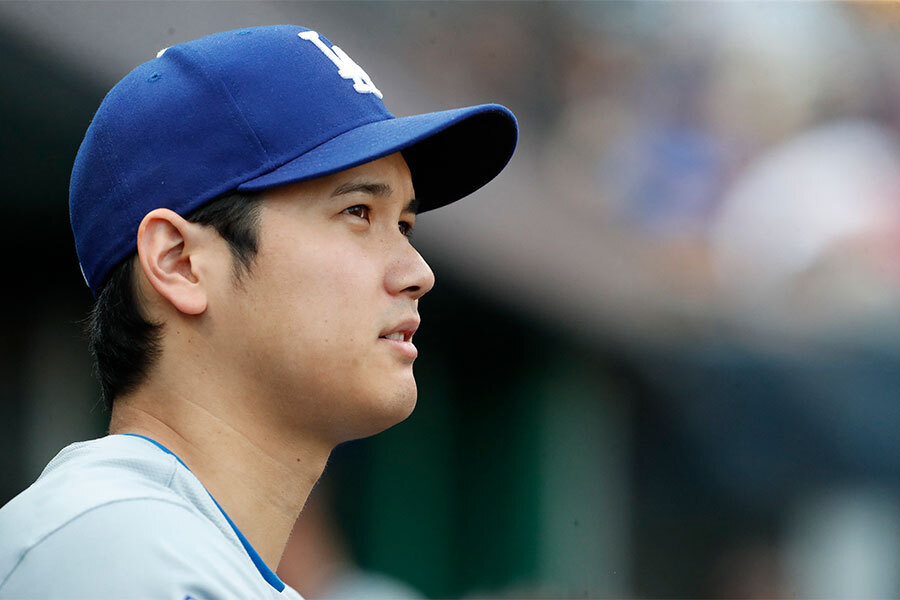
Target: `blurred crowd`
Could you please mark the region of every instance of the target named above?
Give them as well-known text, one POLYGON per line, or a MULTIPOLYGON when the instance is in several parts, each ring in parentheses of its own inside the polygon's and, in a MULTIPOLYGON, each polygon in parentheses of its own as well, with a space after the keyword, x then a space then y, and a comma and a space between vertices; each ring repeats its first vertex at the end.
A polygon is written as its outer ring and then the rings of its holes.
POLYGON ((530 190, 563 222, 592 229, 602 248, 621 257, 582 274, 612 291, 595 299, 596 309, 638 328, 643 318, 678 337, 732 332, 749 337, 774 335, 780 344, 798 337, 844 336, 894 318, 893 309, 900 295, 897 136, 900 131, 900 77, 896 68, 898 13, 893 5, 858 3, 609 3, 517 4, 514 14, 503 3, 436 12, 445 36, 435 40, 426 6, 390 14, 422 24, 409 32, 433 39, 396 41, 398 53, 404 45, 434 49, 413 55, 422 85, 437 97, 459 95, 459 89, 489 90, 515 108, 523 125, 522 170, 538 172, 540 190, 530 190), (634 288, 636 297, 615 292, 634 288))
MULTIPOLYGON (((895 566, 900 557, 897 477, 900 473, 900 405, 900 149, 900 9, 889 3, 580 3, 517 5, 514 17, 502 4, 449 12, 451 39, 427 40, 436 51, 416 55, 424 86, 439 96, 468 86, 490 90, 515 109, 524 126, 519 171, 534 173, 537 187, 526 191, 546 208, 547 228, 577 239, 587 258, 569 252, 548 266, 546 256, 534 257, 531 280, 557 283, 556 273, 586 280, 556 293, 584 296, 577 309, 600 317, 602 333, 639 348, 636 361, 682 444, 677 448, 748 521, 767 524, 754 532, 751 524, 721 526, 723 553, 709 559, 706 593, 726 597, 874 597, 895 595, 900 586, 895 566), (449 53, 459 61, 432 66, 449 53)), ((640 582, 637 591, 672 593, 640 582)), ((706 513, 702 526, 716 528, 716 516, 706 513)))

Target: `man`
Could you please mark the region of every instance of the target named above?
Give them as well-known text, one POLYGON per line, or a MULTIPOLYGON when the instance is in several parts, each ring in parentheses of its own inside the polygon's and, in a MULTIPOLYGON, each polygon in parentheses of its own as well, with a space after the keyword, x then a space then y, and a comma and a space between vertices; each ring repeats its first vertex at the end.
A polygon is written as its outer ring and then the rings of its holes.
POLYGON ((484 185, 506 165, 515 147, 517 132, 514 116, 502 106, 488 105, 402 118, 390 115, 374 82, 347 54, 314 31, 294 26, 273 26, 221 33, 161 51, 157 58, 136 68, 110 91, 95 115, 75 160, 70 191, 70 215, 82 273, 97 299, 91 318, 91 343, 103 396, 111 404, 110 436, 64 448, 33 485, 0 510, 0 597, 191 598, 299 597, 273 573, 295 519, 336 443, 382 431, 407 417, 416 403, 413 335, 419 324, 417 302, 433 285, 433 273, 408 241, 417 213, 455 201, 484 185))

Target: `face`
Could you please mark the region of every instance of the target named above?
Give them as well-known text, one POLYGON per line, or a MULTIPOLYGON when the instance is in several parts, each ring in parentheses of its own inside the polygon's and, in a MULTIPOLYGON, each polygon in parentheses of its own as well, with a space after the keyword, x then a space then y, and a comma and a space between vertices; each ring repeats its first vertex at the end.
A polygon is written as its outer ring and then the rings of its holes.
POLYGON ((276 426, 307 429, 333 443, 373 434, 406 418, 415 406, 417 392, 412 367, 417 353, 411 339, 419 323, 417 301, 434 286, 434 274, 408 240, 415 221, 415 200, 409 168, 399 153, 333 175, 272 190, 266 193, 261 214, 258 255, 245 279, 212 302, 209 308, 230 363, 251 383, 257 414, 268 413, 276 426))

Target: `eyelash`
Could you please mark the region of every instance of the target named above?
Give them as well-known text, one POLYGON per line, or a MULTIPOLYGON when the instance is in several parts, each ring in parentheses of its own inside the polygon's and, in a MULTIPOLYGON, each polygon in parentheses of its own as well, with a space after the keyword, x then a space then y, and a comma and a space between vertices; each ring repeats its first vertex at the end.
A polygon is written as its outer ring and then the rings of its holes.
MULTIPOLYGON (((341 212, 364 219, 368 221, 369 217, 370 207, 365 205, 355 205, 345 209, 341 212), (365 214, 355 214, 355 209, 361 209, 365 214)), ((408 238, 412 237, 413 229, 413 225, 406 221, 402 221, 398 224, 401 234, 408 238)))

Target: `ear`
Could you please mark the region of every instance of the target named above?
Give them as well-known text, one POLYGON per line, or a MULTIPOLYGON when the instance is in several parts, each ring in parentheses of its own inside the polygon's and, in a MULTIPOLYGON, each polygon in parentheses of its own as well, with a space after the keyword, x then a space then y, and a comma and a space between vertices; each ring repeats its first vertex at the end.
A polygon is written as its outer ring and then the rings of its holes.
POLYGON ((144 274, 155 291, 179 311, 189 315, 199 315, 207 309, 207 292, 197 275, 196 266, 192 261, 199 247, 202 236, 198 225, 188 222, 172 210, 159 208, 147 213, 140 224, 137 235, 137 251, 144 274))

